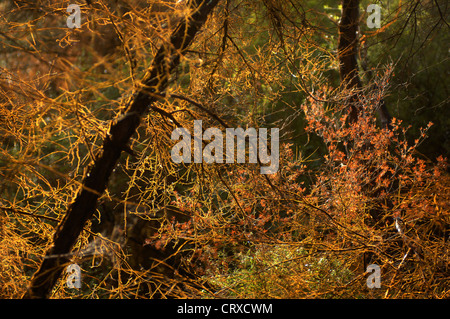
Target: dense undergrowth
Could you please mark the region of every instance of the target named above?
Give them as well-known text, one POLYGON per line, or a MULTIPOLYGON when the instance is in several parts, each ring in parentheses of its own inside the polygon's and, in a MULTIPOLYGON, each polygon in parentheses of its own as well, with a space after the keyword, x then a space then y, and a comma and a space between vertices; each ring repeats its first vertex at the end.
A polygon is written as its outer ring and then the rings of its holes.
MULTIPOLYGON (((418 150, 432 139, 434 146, 433 122, 412 132, 410 125, 394 116, 389 127, 381 127, 376 114, 383 100, 394 101, 397 93, 391 81, 407 82, 394 76, 395 63, 378 68, 357 93, 338 85, 334 15, 338 11, 315 1, 306 1, 311 10, 303 11, 303 2, 251 1, 222 1, 171 77, 169 89, 143 120, 109 179, 108 188, 99 200, 93 219, 86 226, 69 256, 81 269, 81 289, 68 288, 65 272, 51 293, 52 298, 450 298, 450 181, 446 157, 428 158, 418 150), (192 131, 193 120, 203 120, 203 130, 212 127, 280 128, 279 170, 273 175, 260 174, 260 164, 176 163, 171 159, 171 133, 178 124, 192 131), (381 272, 381 288, 369 288, 367 265, 379 265, 381 272), (357 103, 359 112, 355 121, 349 118, 349 103, 357 103), (399 217, 404 224, 400 231, 396 226, 399 217), (328 14, 313 14, 321 8, 328 14)), ((108 134, 111 123, 130 99, 152 61, 157 47, 167 44, 172 29, 189 10, 179 1, 150 1, 145 3, 119 1, 120 5, 83 7, 83 28, 71 30, 59 27, 65 20, 60 2, 44 3, 38 8, 31 2, 4 1, 0 34, 3 40, 0 63, 0 298, 21 298, 52 243, 53 236, 108 134)), ((393 32, 398 30, 409 16, 391 16, 393 32)), ((422 22, 438 17, 433 8, 426 8, 422 22)), ((375 36, 365 31, 365 46, 375 36)))

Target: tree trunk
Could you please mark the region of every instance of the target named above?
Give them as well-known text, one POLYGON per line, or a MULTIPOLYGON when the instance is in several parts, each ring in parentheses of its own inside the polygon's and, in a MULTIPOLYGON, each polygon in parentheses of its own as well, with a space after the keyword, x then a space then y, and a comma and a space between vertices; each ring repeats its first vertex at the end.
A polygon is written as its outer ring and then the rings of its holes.
POLYGON ((217 4, 219 0, 190 0, 193 14, 180 22, 172 34, 170 40, 170 44, 161 46, 154 59, 151 67, 142 81, 144 85, 135 95, 124 115, 112 125, 108 137, 105 138, 101 152, 83 181, 83 186, 74 201, 69 207, 64 219, 57 228, 54 235, 53 246, 48 250, 40 267, 33 277, 30 286, 23 298, 44 298, 48 297, 63 269, 70 262, 67 257, 53 257, 69 253, 75 243, 85 224, 92 216, 96 208, 97 200, 105 190, 109 178, 121 154, 122 150, 127 149, 127 144, 139 125, 142 117, 162 94, 166 90, 169 76, 179 63, 180 59, 194 38, 196 34, 206 21, 208 15, 217 4))
MULTIPOLYGON (((359 18, 359 0, 342 0, 342 12, 339 27, 338 56, 339 60, 341 85, 343 89, 348 89, 352 91, 349 100, 350 114, 349 121, 353 122, 357 120, 360 109, 357 96, 358 92, 362 87, 362 84, 359 76, 357 59, 358 53, 358 40, 359 18)), ((382 127, 390 127, 391 117, 385 105, 384 99, 382 99, 378 108, 378 113, 382 127)))

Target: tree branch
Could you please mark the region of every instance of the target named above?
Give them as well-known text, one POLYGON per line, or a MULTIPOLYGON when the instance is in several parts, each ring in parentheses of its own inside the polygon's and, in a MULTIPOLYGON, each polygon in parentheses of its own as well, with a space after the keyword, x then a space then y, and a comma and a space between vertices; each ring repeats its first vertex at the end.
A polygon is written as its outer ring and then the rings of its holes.
MULTIPOLYGON (((156 95, 161 95, 167 87, 170 74, 178 65, 181 57, 186 51, 197 33, 204 24, 209 14, 217 4, 219 0, 191 0, 189 4, 192 9, 192 14, 181 21, 171 35, 169 43, 161 46, 156 55, 149 70, 142 81, 143 85, 135 95, 124 115, 111 126, 109 134, 105 139, 100 153, 83 181, 83 187, 79 192, 73 203, 69 207, 64 219, 55 231, 53 245, 46 253, 47 256, 54 255, 62 255, 70 252, 85 224, 92 216, 95 210, 98 198, 105 190, 110 176, 122 152, 139 125, 142 118, 157 99, 156 95)), ((64 265, 70 260, 66 257, 44 259, 40 267, 33 277, 24 298, 47 298, 63 270, 64 265)))

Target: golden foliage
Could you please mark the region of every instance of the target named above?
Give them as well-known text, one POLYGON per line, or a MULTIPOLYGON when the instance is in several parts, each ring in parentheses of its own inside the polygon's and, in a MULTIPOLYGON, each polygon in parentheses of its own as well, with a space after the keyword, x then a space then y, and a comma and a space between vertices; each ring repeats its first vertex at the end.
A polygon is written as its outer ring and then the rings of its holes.
MULTIPOLYGON (((139 298, 143 297, 236 298, 450 298, 449 224, 450 182, 442 156, 437 163, 424 161, 417 153, 417 146, 426 139, 427 127, 413 144, 407 142, 401 120, 394 120, 390 131, 377 127, 375 113, 381 98, 387 94, 393 67, 387 66, 373 87, 357 93, 362 112, 357 121, 348 126, 346 98, 355 92, 336 90, 322 74, 338 66, 327 37, 322 47, 313 41, 321 31, 307 22, 297 1, 281 3, 273 1, 222 2, 172 76, 166 93, 145 117, 129 145, 135 156, 124 153, 111 177, 93 219, 81 235, 71 254, 82 270, 82 289, 69 289, 63 276, 51 295, 56 298, 139 298), (170 159, 171 133, 177 123, 192 131, 193 119, 202 119, 205 127, 279 127, 281 131, 280 168, 276 175, 260 175, 258 164, 176 164, 170 159), (298 118, 303 116, 307 135, 320 137, 325 155, 321 159, 294 146, 298 118), (367 289, 365 267, 373 262, 382 268, 382 289, 367 289), (393 217, 400 217, 405 221, 407 240, 396 231, 393 217)), ((148 7, 137 1, 116 1, 118 6, 82 5, 83 24, 81 29, 65 29, 65 1, 46 2, 38 8, 26 0, 17 6, 6 0, 1 19, 7 22, 0 35, 6 41, 0 56, 0 181, 0 260, 0 298, 17 298, 22 296, 52 241, 53 232, 77 194, 88 167, 94 162, 112 121, 128 104, 159 47, 166 44, 179 19, 187 14, 188 7, 177 1, 147 1, 148 7)))

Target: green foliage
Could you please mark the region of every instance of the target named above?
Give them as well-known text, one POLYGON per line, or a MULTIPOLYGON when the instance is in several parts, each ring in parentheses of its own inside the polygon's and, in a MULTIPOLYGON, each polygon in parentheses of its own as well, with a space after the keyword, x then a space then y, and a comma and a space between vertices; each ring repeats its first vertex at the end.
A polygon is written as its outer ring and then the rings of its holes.
POLYGON ((312 254, 303 248, 294 248, 283 245, 271 246, 260 244, 254 246, 246 252, 236 256, 237 260, 234 269, 216 276, 212 274, 208 276, 208 280, 214 285, 221 287, 218 297, 235 298, 306 298, 314 296, 325 298, 332 298, 340 296, 326 289, 337 286, 343 286, 354 278, 354 274, 343 265, 341 260, 324 254, 312 254))

